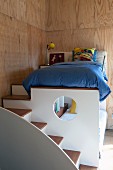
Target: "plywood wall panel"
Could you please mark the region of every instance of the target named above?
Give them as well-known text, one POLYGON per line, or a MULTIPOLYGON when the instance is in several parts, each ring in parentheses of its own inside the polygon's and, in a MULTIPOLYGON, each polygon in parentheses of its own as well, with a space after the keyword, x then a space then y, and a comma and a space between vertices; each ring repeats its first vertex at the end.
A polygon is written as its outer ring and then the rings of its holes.
POLYGON ((46 11, 47 12, 46 17, 46 30, 50 31, 53 30, 60 30, 76 28, 77 24, 77 21, 76 10, 78 10, 78 0, 69 0, 71 1, 67 0, 59 0, 51 1, 53 0, 48 0, 46 11))
POLYGON ((45 31, 44 31, 19 20, 15 19, 14 17, 10 17, 1 13, 0 14, 0 74, 0 98, 5 95, 10 94, 11 88, 10 90, 10 85, 14 83, 22 83, 23 79, 33 70, 38 68, 40 64, 44 64, 45 56, 45 42, 46 40, 45 31), (32 50, 30 52, 29 48, 30 49, 32 50), (30 27, 30 32, 29 30, 30 27))
POLYGON ((78 30, 74 29, 76 30, 69 30, 59 31, 47 32, 47 42, 50 43, 51 41, 55 43, 56 45, 54 50, 59 51, 71 51, 75 48, 73 47, 95 47, 94 45, 94 41, 95 29, 76 29, 78 30))
POLYGON ((75 30, 76 34, 74 38, 75 40, 76 38, 75 48, 76 46, 79 47, 85 47, 89 48, 90 47, 96 47, 94 45, 94 41, 95 29, 79 29, 75 30))
MULTIPOLYGON (((7 77, 14 71, 18 72, 21 67, 22 69, 22 64, 24 69, 28 67, 28 59, 27 40, 27 35, 26 31, 27 29, 27 25, 18 21, 17 21, 14 19, 10 19, 10 18, 6 16, 0 15, 0 21, 2 21, 0 24, 1 29, 2 27, 2 32, 0 32, 0 45, 1 43, 3 47, 2 52, 1 58, 4 60, 4 70, 7 77), (4 24, 1 23, 3 22, 4 24)), ((18 73, 19 79, 14 81, 18 81, 19 81, 22 77, 21 73, 20 76, 18 73)), ((14 76, 13 79, 14 80, 14 76)), ((10 83, 12 83, 11 81, 10 83)))
POLYGON ((98 27, 113 26, 113 0, 95 0, 95 26, 98 27))
POLYGON ((45 5, 46 0, 0 0, 0 106, 1 104, 1 100, 2 96, 9 94, 11 90, 9 86, 13 83, 22 83, 23 79, 33 70, 39 67, 40 64, 44 64, 45 62, 46 37, 45 32, 45 15, 46 3, 45 5))
POLYGON ((49 30, 55 30, 59 29, 57 30, 62 30, 64 27, 64 25, 62 21, 62 10, 64 13, 64 10, 62 8, 62 0, 60 1, 58 0, 54 1, 48 0, 46 4, 47 5, 46 10, 47 8, 46 12, 47 10, 46 23, 46 29, 49 30), (59 25, 60 22, 60 27, 59 25), (61 7, 60 5, 61 4, 61 7))
POLYGON ((72 39, 71 41, 72 34, 70 34, 70 30, 68 35, 68 33, 67 29, 66 31, 62 31, 48 32, 47 35, 47 41, 48 43, 53 42, 55 43, 55 49, 51 50, 54 51, 70 51, 71 50, 70 45, 71 47, 71 43, 72 39), (65 37, 65 41, 64 43, 64 39, 65 37), (67 36, 69 35, 69 37, 67 36))
POLYGON ((16 13, 15 18, 17 18, 17 19, 22 21, 27 22, 26 19, 26 13, 27 9, 26 0, 17 0, 17 3, 16 1, 17 7, 16 5, 17 9, 16 7, 16 13))
POLYGON ((77 0, 79 1, 78 10, 76 10, 77 22, 77 26, 79 29, 82 28, 94 28, 95 24, 94 22, 94 18, 95 10, 94 12, 95 1, 93 0, 84 0, 86 1, 82 0, 77 0))
POLYGON ((1 0, 0 3, 0 12, 7 15, 8 16, 16 18, 19 18, 19 15, 18 14, 22 12, 22 10, 23 12, 25 8, 25 6, 23 10, 23 7, 22 3, 25 4, 26 0, 23 0, 23 3, 22 0, 1 0))
POLYGON ((29 26, 28 29, 28 51, 29 61, 29 65, 31 70, 36 69, 38 68, 40 64, 44 64, 45 62, 45 54, 46 50, 44 49, 46 49, 45 36, 45 32, 41 30, 36 30, 38 29, 32 26, 29 26))
POLYGON ((45 4, 45 0, 41 1, 41 0, 36 1, 38 0, 28 0, 27 2, 26 0, 27 8, 26 13, 27 19, 27 23, 28 23, 41 29, 45 30, 45 5, 42 4, 45 4))
POLYGON ((96 28, 106 26, 113 26, 113 0, 69 0, 58 0, 54 1, 52 0, 48 0, 47 6, 46 23, 47 29, 48 31, 57 30, 71 29, 75 29, 80 28, 78 29, 85 28, 96 28))
POLYGON ((106 32, 105 29, 99 28, 97 29, 95 29, 94 42, 96 48, 102 50, 107 50, 105 46, 106 39, 105 36, 106 32))
POLYGON ((10 0, 1 0, 0 3, 0 12, 7 15, 10 15, 10 9, 9 8, 10 4, 10 0))
POLYGON ((11 17, 13 17, 18 20, 20 20, 24 22, 37 27, 41 29, 45 30, 45 0, 1 0, 0 3, 0 12, 3 14, 7 15, 11 17))
POLYGON ((55 30, 76 29, 74 28, 94 28, 94 0, 74 0, 58 0, 54 1, 52 0, 48 0, 47 9, 47 17, 46 23, 47 29, 48 31, 55 30))

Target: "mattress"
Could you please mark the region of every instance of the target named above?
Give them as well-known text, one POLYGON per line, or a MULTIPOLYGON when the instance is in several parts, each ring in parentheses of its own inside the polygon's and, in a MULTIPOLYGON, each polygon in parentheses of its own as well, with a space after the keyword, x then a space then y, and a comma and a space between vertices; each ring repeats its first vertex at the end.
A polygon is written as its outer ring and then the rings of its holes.
POLYGON ((99 111, 99 149, 101 154, 102 150, 104 139, 105 132, 107 120, 107 112, 105 110, 101 109, 99 111))

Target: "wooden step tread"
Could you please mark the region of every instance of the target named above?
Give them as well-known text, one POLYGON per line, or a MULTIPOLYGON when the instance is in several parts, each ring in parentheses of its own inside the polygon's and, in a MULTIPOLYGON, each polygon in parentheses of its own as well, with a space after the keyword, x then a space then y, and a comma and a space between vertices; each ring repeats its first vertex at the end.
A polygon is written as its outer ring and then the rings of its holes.
POLYGON ((6 108, 6 109, 11 111, 18 115, 23 117, 24 116, 32 111, 33 110, 27 109, 20 109, 10 108, 6 108))
POLYGON ((42 122, 31 122, 31 123, 40 129, 44 128, 47 124, 48 123, 42 122))
POLYGON ((30 100, 30 96, 26 95, 9 95, 4 97, 3 98, 3 99, 14 100, 30 100))
POLYGON ((60 136, 56 136, 48 135, 55 143, 59 145, 63 139, 64 138, 60 136))
POLYGON ((80 152, 79 151, 75 151, 71 150, 63 149, 66 154, 70 157, 72 161, 76 164, 80 156, 80 152))
POLYGON ((84 165, 80 165, 80 169, 78 170, 97 170, 99 168, 96 167, 84 165))

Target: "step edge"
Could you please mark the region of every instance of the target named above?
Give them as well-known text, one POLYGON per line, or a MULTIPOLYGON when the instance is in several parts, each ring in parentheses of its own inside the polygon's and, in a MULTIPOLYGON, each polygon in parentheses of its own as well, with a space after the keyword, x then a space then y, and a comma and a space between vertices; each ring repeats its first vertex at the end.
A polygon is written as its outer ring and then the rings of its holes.
POLYGON ((30 109, 23 109, 11 108, 4 108, 6 109, 21 117, 25 117, 24 116, 29 114, 33 111, 30 109), (13 111, 13 109, 16 110, 16 109, 19 110, 26 110, 28 112, 26 113, 21 116, 13 111))
POLYGON ((64 138, 65 137, 54 135, 48 135, 49 138, 58 145, 60 145, 62 141, 64 138), (58 144, 54 139, 53 141, 52 137, 56 137, 57 139, 57 137, 61 139, 58 144))
POLYGON ((37 122, 31 121, 30 123, 34 126, 38 128, 38 129, 42 129, 41 130, 47 126, 47 123, 45 122, 37 122), (34 124, 32 123, 43 123, 44 125, 44 126, 40 128, 34 124))
POLYGON ((2 96, 2 100, 21 100, 30 101, 32 99, 27 95, 8 95, 3 97, 2 96), (22 99, 17 97, 20 97, 20 96, 29 97, 24 99, 22 97, 22 99), (16 96, 17 98, 11 98, 12 96, 16 96))
POLYGON ((82 152, 73 150, 67 149, 63 149, 63 150, 67 155, 74 163, 76 166, 80 158, 81 154, 81 153, 82 152), (76 163, 65 151, 69 151, 76 152, 76 154, 78 154, 76 159, 76 163))
POLYGON ((81 164, 80 163, 79 169, 83 167, 82 166, 86 167, 87 168, 95 168, 95 170, 99 169, 97 168, 99 167, 92 166, 81 164))

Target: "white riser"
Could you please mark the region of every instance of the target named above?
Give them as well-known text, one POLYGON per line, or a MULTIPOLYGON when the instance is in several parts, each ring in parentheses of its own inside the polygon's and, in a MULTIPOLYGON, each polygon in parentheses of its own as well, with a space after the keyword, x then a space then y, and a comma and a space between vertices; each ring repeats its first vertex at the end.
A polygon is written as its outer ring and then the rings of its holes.
POLYGON ((12 95, 28 95, 26 91, 22 85, 12 85, 12 95))
POLYGON ((25 109, 32 109, 31 102, 32 101, 20 100, 9 100, 5 99, 4 98, 3 103, 4 108, 12 108, 25 109))
POLYGON ((31 112, 28 114, 27 114, 24 116, 23 117, 26 121, 31 122, 31 112))

